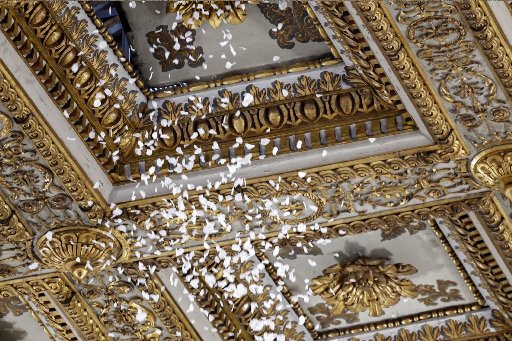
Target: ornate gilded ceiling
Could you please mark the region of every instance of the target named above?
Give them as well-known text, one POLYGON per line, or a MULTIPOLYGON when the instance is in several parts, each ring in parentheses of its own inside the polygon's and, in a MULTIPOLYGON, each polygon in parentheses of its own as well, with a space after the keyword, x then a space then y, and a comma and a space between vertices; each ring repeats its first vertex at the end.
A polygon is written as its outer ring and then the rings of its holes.
POLYGON ((0 340, 395 340, 510 339, 512 334, 512 205, 512 47, 512 4, 472 1, 238 1, 81 2, 54 0, 0 3, 0 340))

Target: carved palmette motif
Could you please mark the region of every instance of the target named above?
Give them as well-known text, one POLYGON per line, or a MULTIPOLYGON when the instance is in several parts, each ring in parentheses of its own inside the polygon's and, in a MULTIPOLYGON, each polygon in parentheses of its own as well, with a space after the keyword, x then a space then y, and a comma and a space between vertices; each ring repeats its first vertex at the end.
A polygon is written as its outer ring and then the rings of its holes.
MULTIPOLYGON (((486 317, 476 314, 472 314, 468 316, 463 320, 449 319, 438 325, 432 326, 427 324, 418 329, 412 329, 402 328, 396 331, 396 335, 389 336, 379 333, 375 333, 370 340, 377 341, 393 341, 412 340, 435 341, 446 339, 458 339, 467 337, 472 338, 479 338, 489 340, 508 340, 512 335, 509 330, 512 326, 508 320, 498 310, 492 310, 493 318, 490 323, 486 317), (491 328, 496 328, 498 332, 491 332, 491 328)), ((350 341, 360 341, 364 340, 354 336, 350 341)))
POLYGON ((192 96, 187 103, 181 104, 165 100, 159 112, 164 121, 163 133, 167 136, 161 140, 159 147, 165 150, 171 150, 179 145, 193 143, 204 144, 203 150, 211 153, 211 148, 205 143, 218 140, 221 146, 233 144, 236 137, 241 136, 248 142, 257 141, 269 131, 272 137, 287 136, 292 129, 295 134, 302 132, 310 132, 315 129, 310 126, 305 129, 305 125, 316 125, 349 116, 391 109, 367 88, 343 90, 341 76, 330 72, 324 72, 319 80, 304 76, 299 77, 297 83, 288 84, 277 81, 268 89, 261 89, 250 85, 246 92, 251 96, 252 100, 249 106, 243 105, 244 95, 224 90, 220 91, 217 98, 201 98, 192 96), (319 97, 311 95, 324 92, 330 92, 319 97))
POLYGON ((257 0, 243 1, 232 1, 228 2, 224 1, 213 1, 205 2, 193 0, 194 1, 181 1, 183 0, 174 1, 168 0, 167 5, 167 12, 173 13, 177 13, 183 24, 187 27, 194 29, 196 29, 200 27, 204 21, 208 21, 213 28, 217 28, 224 21, 230 24, 239 24, 243 22, 247 16, 245 7, 247 3, 258 2, 257 0))
POLYGON ((385 264, 384 260, 380 259, 359 258, 351 262, 336 264, 323 270, 323 275, 313 278, 310 287, 313 293, 322 297, 332 308, 332 313, 338 315, 347 310, 354 312, 361 312, 369 309, 369 316, 383 316, 383 308, 389 307, 398 304, 401 297, 417 298, 418 294, 417 286, 411 280, 400 277, 416 273, 418 269, 408 264, 385 264))

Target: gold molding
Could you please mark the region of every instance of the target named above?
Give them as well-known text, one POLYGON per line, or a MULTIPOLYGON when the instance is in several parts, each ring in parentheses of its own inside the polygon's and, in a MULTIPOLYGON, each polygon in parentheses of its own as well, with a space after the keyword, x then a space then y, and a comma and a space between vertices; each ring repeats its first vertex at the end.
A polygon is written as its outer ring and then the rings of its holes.
POLYGON ((84 11, 98 30, 98 31, 116 56, 120 61, 124 68, 130 76, 134 78, 137 86, 148 99, 154 99, 151 97, 151 93, 145 84, 140 75, 135 69, 133 65, 128 60, 121 49, 119 47, 117 43, 107 30, 101 19, 98 18, 95 13, 92 6, 88 2, 82 1, 80 4, 84 11))
MULTIPOLYGON (((474 224, 466 213, 472 211, 477 212, 481 205, 482 198, 481 194, 473 198, 450 200, 444 203, 432 203, 419 208, 415 207, 397 210, 393 214, 387 211, 371 216, 354 218, 351 224, 343 223, 335 223, 327 227, 328 233, 314 231, 307 240, 311 241, 332 236, 340 236, 339 231, 343 231, 350 235, 387 227, 375 221, 377 216, 395 226, 401 224, 409 224, 414 221, 441 219, 447 226, 473 264, 473 268, 482 280, 494 303, 508 316, 512 316, 512 287, 479 233, 474 224)), ((477 303, 460 306, 454 306, 427 314, 423 313, 391 321, 385 324, 379 322, 374 325, 362 326, 356 326, 345 332, 335 331, 330 331, 323 333, 316 332, 312 323, 306 319, 305 325, 315 339, 324 339, 352 333, 359 333, 400 326, 404 324, 427 320, 434 317, 450 316, 484 309, 485 301, 463 267, 461 262, 457 260, 456 265, 466 283, 475 296, 477 303)), ((229 312, 223 311, 223 305, 217 301, 216 296, 211 290, 204 279, 200 279, 199 286, 191 287, 184 276, 179 275, 184 285, 194 292, 202 290, 208 294, 196 296, 197 303, 211 313, 222 319, 232 321, 226 324, 217 326, 221 335, 226 335, 242 327, 239 323, 240 316, 232 316, 229 312)), ((166 268, 179 265, 179 258, 165 256, 145 261, 158 267, 166 268)), ((454 261, 457 257, 438 226, 433 222, 433 227, 435 234, 442 238, 442 243, 454 261)), ((296 303, 290 302, 297 315, 305 315, 296 303)), ((465 336, 480 336, 476 331, 463 330, 465 336)), ((281 292, 289 301, 290 294, 285 285, 281 292)), ((202 258, 203 250, 194 253, 194 259, 202 258)), ((211 248, 208 258, 212 262, 214 250, 211 248)), ((259 251, 256 256, 264 262, 265 258, 259 251)), ((267 271, 275 281, 277 276, 272 276, 272 271, 267 271)), ((430 324, 426 323, 424 328, 433 328, 430 324)), ((500 330, 509 330, 508 326, 506 329, 498 328, 500 330)), ((251 338, 247 335, 243 340, 251 338)))
MULTIPOLYGON (((31 54, 42 63, 29 63, 31 68, 58 106, 68 108, 69 120, 84 140, 107 173, 111 174, 115 181, 126 181, 123 164, 133 161, 131 169, 133 178, 138 178, 140 158, 134 150, 140 141, 144 147, 139 152, 144 155, 152 153, 145 161, 146 172, 150 169, 151 163, 162 153, 168 153, 170 146, 162 143, 145 145, 146 137, 158 133, 153 124, 147 121, 148 109, 145 104, 136 105, 136 94, 126 90, 127 79, 112 76, 108 70, 114 70, 116 66, 108 64, 104 51, 96 51, 91 47, 98 37, 89 35, 83 24, 75 18, 79 8, 66 8, 65 3, 52 1, 38 4, 25 3, 9 8, 0 8, 1 14, 4 19, 2 27, 11 42, 24 59, 31 54), (49 30, 59 30, 62 40, 53 45, 45 37, 49 30), (115 96, 107 96, 101 95, 107 90, 117 95, 123 94, 124 98, 117 109, 112 100, 115 96), (21 46, 15 37, 18 33, 24 35, 30 43, 21 46), (107 82, 101 87, 96 89, 93 85, 103 78, 107 82), (72 26, 77 30, 70 31, 61 27, 63 22, 72 26), (79 42, 76 48, 65 43, 71 39, 79 42), (75 73, 70 72, 71 65, 79 65, 79 70, 75 73), (78 53, 78 48, 85 49, 83 55, 78 53), (55 76, 48 78, 46 75, 51 73, 55 76), (77 82, 81 84, 80 89, 75 86, 77 82), (113 84, 110 90, 105 84, 113 84), (82 114, 86 117, 86 121, 80 118, 82 114), (114 155, 121 149, 121 155, 114 155), (92 130, 94 138, 89 137, 92 130), (99 136, 103 136, 102 144, 99 136), (56 12, 62 12, 60 17, 56 12), (120 157, 119 162, 114 162, 120 157)), ((306 96, 304 100, 312 103, 298 102, 294 106, 326 104, 331 96, 335 96, 340 80, 333 79, 336 83, 330 85, 328 80, 319 80, 320 84, 326 83, 327 87, 313 90, 307 78, 301 78, 294 88, 298 89, 298 98, 306 96), (325 98, 321 100, 315 95, 320 90, 325 98)), ((263 94, 275 92, 277 97, 271 100, 282 101, 282 108, 267 108, 268 104, 263 103, 260 108, 272 112, 289 111, 294 101, 291 84, 276 83, 277 89, 257 89, 253 87, 257 99, 261 100, 263 94), (282 88, 287 91, 279 95, 282 88)), ((226 112, 233 116, 240 108, 240 94, 235 94, 225 91, 222 96, 210 101, 221 103, 220 107, 227 106, 226 112), (222 102, 226 95, 229 101, 228 105, 222 102)), ((190 136, 195 129, 209 127, 210 123, 197 121, 188 128, 177 133, 173 136, 190 136)), ((358 85, 354 91, 370 91, 364 79, 360 81, 353 72, 349 81, 358 85)), ((405 130, 413 128, 413 121, 399 108, 400 115, 405 115, 405 130)), ((313 137, 314 145, 323 146, 328 144, 318 142, 321 138, 313 137)), ((209 135, 204 142, 204 148, 209 148, 209 141, 213 138, 209 135)), ((227 142, 224 146, 224 156, 229 155, 227 142)), ((206 137, 197 134, 196 138, 199 142, 206 137)), ((163 173, 169 165, 164 162, 163 173)), ((356 124, 362 124, 355 115, 356 124)), ((174 144, 171 137, 166 143, 174 144)), ((283 148, 283 152, 288 152, 290 148, 283 148)), ((334 138, 329 143, 338 143, 334 138)), ((334 122, 330 122, 330 127, 334 128, 334 122)), ((278 123, 280 129, 281 121, 273 121, 278 123)), ((368 137, 363 134, 357 138, 368 137)), ((270 133, 269 137, 276 138, 270 133)))
POLYGON ((365 19, 370 32, 381 45, 384 54, 403 83, 418 111, 425 120, 426 125, 442 148, 439 152, 441 156, 449 159, 466 157, 470 149, 446 111, 443 104, 430 84, 412 52, 403 41, 403 37, 396 27, 396 23, 391 18, 383 2, 373 0, 362 2, 353 2, 365 19))
MULTIPOLYGON (((427 341, 452 340, 477 340, 500 341, 509 340, 512 335, 512 326, 508 320, 496 310, 492 310, 492 318, 489 322, 482 316, 474 314, 468 315, 464 321, 458 321, 454 319, 449 319, 440 324, 433 326, 429 324, 424 325, 417 330, 409 330, 405 328, 400 328, 394 336, 386 336, 377 332, 370 340, 377 341, 414 341, 418 340, 427 341), (490 327, 499 329, 493 333, 490 327)), ((349 341, 363 341, 357 337, 351 337, 349 341)))
MULTIPOLYGON (((245 295, 233 300, 232 306, 227 304, 222 298, 222 293, 215 288, 210 287, 204 277, 200 276, 197 286, 190 283, 185 274, 177 273, 180 279, 189 292, 195 295, 196 303, 211 314, 217 318, 212 322, 222 337, 229 339, 234 336, 236 340, 250 341, 266 333, 284 334, 286 340, 302 341, 306 333, 300 330, 300 325, 289 316, 290 311, 286 309, 280 309, 276 307, 282 303, 275 298, 273 287, 263 283, 264 274, 260 274, 254 278, 244 275, 255 268, 255 262, 251 260, 242 262, 238 259, 233 270, 235 286, 240 284, 246 287, 253 285, 262 286, 262 290, 254 292, 248 291, 245 295), (260 319, 271 319, 276 321, 274 327, 265 326, 261 329, 253 330, 250 324, 251 318, 260 319), (257 303, 254 309, 252 303, 257 303)), ((207 259, 199 265, 219 276, 223 274, 223 262, 218 263, 214 261, 217 251, 213 249, 206 254, 202 252, 195 253, 191 260, 195 262, 202 257, 207 259)), ((164 268, 172 265, 183 266, 181 258, 176 257, 168 258, 164 257, 157 260, 157 267, 164 268)), ((191 271, 201 271, 193 264, 191 271)), ((233 255, 232 250, 225 250, 228 254, 233 255)))
POLYGON ((181 338, 184 340, 199 340, 201 339, 197 332, 178 305, 176 301, 164 286, 163 282, 156 274, 146 279, 148 288, 148 293, 156 292, 161 294, 162 297, 159 303, 149 302, 155 312, 170 332, 179 331, 181 332, 181 338))
POLYGON ((80 293, 74 288, 74 285, 66 276, 62 275, 61 276, 45 280, 46 287, 49 289, 56 302, 60 305, 68 316, 70 323, 77 328, 74 328, 80 331, 86 340, 94 341, 101 340, 108 340, 110 339, 104 325, 98 319, 91 307, 88 306, 86 301, 80 293))
POLYGON ((491 240, 510 271, 512 271, 512 222, 508 216, 504 211, 502 204, 495 195, 489 194, 484 197, 479 208, 477 217, 479 218, 487 233, 491 236, 491 240))
MULTIPOLYGON (((436 146, 428 146, 374 156, 316 167, 303 170, 307 174, 323 174, 322 172, 336 173, 342 179, 347 180, 358 177, 385 175, 401 170, 406 170, 416 167, 429 166, 442 161, 437 152, 440 149, 436 146)), ((280 177, 284 179, 289 179, 290 182, 299 179, 297 172, 293 171, 275 175, 246 179, 246 186, 267 182, 270 180, 275 181, 280 177)), ((161 195, 149 198, 132 201, 126 201, 117 205, 121 208, 140 207, 157 203, 164 199, 174 198, 174 196, 168 195, 161 195)), ((457 168, 460 175, 466 176, 468 172, 466 168, 466 161, 457 163, 457 168)), ((219 187, 219 191, 231 191, 232 185, 228 184, 224 184, 219 187)), ((197 191, 190 191, 190 194, 196 194, 197 191)))
POLYGON ((33 305, 32 314, 50 337, 55 333, 58 339, 62 339, 67 340, 74 335, 73 329, 80 333, 80 337, 90 341, 103 340, 110 340, 104 328, 92 311, 85 303, 78 293, 74 291, 70 283, 59 274, 47 274, 42 276, 37 276, 30 278, 25 278, 23 282, 13 282, 9 284, 0 283, 0 290, 4 292, 9 290, 15 293, 24 302, 31 302, 33 305), (40 315, 46 320, 46 325, 41 321, 40 315))
POLYGON ((0 257, 4 251, 8 255, 0 258, 0 279, 22 275, 26 275, 28 266, 32 261, 30 245, 34 232, 23 219, 18 214, 10 201, 5 196, 0 190, 0 237, 3 242, 0 245, 0 257))
POLYGON ((326 18, 336 37, 350 57, 364 82, 370 85, 383 100, 388 104, 397 103, 399 99, 396 93, 372 52, 357 27, 353 23, 351 16, 347 14, 345 5, 341 2, 334 2, 326 0, 319 3, 320 7, 320 11, 326 18))
POLYGON ((107 52, 94 49, 98 37, 89 34, 84 20, 77 20, 78 7, 67 8, 67 2, 54 0, 45 2, 21 2, 12 7, 0 7, 1 26, 5 35, 47 92, 59 109, 67 112, 68 120, 87 145, 104 169, 110 170, 114 165, 112 152, 116 149, 111 134, 125 124, 132 129, 137 124, 139 117, 135 117, 139 110, 136 99, 136 92, 127 90, 128 79, 119 77, 115 72, 118 64, 109 64, 107 60, 107 52), (26 38, 23 43, 16 39, 17 33, 26 38), (79 65, 77 72, 73 73, 71 69, 74 64, 79 65), (62 27, 62 22, 73 26, 66 30, 62 27), (111 92, 112 96, 105 96, 105 89, 111 92), (52 39, 45 39, 45 34, 49 34, 52 39), (31 63, 25 58, 32 56, 31 63), (123 96, 122 100, 117 100, 117 96, 123 96), (88 137, 92 131, 94 138, 88 137), (104 129, 102 122, 109 128, 104 129), (102 81, 102 86, 96 87, 102 81), (57 41, 52 40, 58 36, 57 41), (86 121, 81 115, 85 115, 86 121))
POLYGON ((253 81, 281 75, 285 75, 293 73, 298 73, 309 70, 315 70, 324 67, 335 65, 341 65, 341 59, 331 58, 326 58, 314 61, 294 63, 290 65, 283 67, 259 71, 245 73, 241 75, 227 76, 216 80, 205 82, 193 82, 185 86, 177 86, 170 88, 164 87, 160 90, 150 92, 150 94, 146 97, 149 99, 170 97, 176 95, 213 89, 231 85, 243 82, 253 81))
POLYGON ((147 301, 149 305, 160 320, 170 333, 180 334, 180 340, 186 341, 201 340, 201 338, 196 330, 178 304, 173 296, 169 292, 159 275, 155 273, 149 275, 138 269, 138 264, 134 262, 127 266, 126 273, 135 278, 144 278, 146 282, 143 290, 149 295, 159 295, 159 300, 156 302, 152 300, 147 301))
POLYGON ((469 27, 472 31, 481 48, 484 52, 488 60, 493 67, 495 74, 502 84, 506 91, 508 102, 512 104, 512 49, 501 31, 488 4, 484 1, 473 0, 463 1, 458 0, 457 3, 469 27))
POLYGON ((474 264, 475 269, 479 272, 480 276, 487 287, 495 304, 499 307, 502 312, 510 318, 512 317, 512 288, 506 276, 500 267, 478 231, 471 218, 468 216, 467 211, 454 212, 445 221, 459 244, 463 246, 463 249, 468 257, 474 264))
MULTIPOLYGON (((464 200, 439 197, 437 201, 408 207, 400 206, 385 211, 322 224, 328 233, 317 233, 291 234, 291 243, 298 237, 313 241, 320 237, 339 235, 340 230, 347 231, 347 235, 378 229, 391 235, 406 232, 397 230, 397 223, 439 218, 445 222, 464 250, 474 262, 496 305, 512 318, 512 290, 504 274, 466 212, 474 212, 483 225, 507 265, 511 268, 511 223, 495 198, 483 193, 472 193, 464 200)), ((407 73, 413 76, 409 85, 416 105, 426 112, 434 109, 429 127, 436 132, 439 145, 310 169, 305 172, 315 181, 331 181, 333 176, 343 180, 365 177, 372 178, 442 161, 452 157, 465 157, 465 148, 439 103, 423 74, 415 68, 414 56, 403 46, 398 50, 390 49, 389 58, 405 79, 407 73)), ((55 173, 91 220, 103 217, 105 204, 67 152, 57 141, 54 133, 6 68, 5 64, 1 64, 1 99, 13 114, 14 118, 55 173), (95 203, 89 211, 89 201, 95 203)), ((62 275, 62 274, 10 280, 0 282, 2 288, 20 288, 33 294, 41 283, 52 289, 51 295, 57 297, 56 305, 62 305, 74 324, 85 307, 87 314, 91 311, 79 294, 71 300, 73 307, 68 307, 64 287, 54 288, 52 282, 44 279, 62 275)), ((200 305, 218 314, 217 328, 225 336, 247 327, 238 315, 222 304, 222 300, 206 287, 204 280, 200 287, 206 290, 204 296, 198 298, 200 305)), ((460 330, 460 337, 492 335, 488 332, 471 330, 471 325, 488 323, 471 314, 466 324, 450 321, 445 327, 425 325, 421 330, 412 333, 403 328, 398 332, 404 337, 428 339, 429 335, 450 336, 449 331, 460 330)), ((183 329, 190 331, 190 340, 197 339, 197 334, 171 296, 165 291, 164 302, 148 303, 168 329, 181 324, 183 329)), ((372 27, 390 29, 372 33, 384 41, 390 33, 390 47, 401 42, 382 9, 377 6, 373 14, 367 13, 367 20, 375 20, 372 27)), ((438 315, 430 314, 409 318, 413 322, 430 318, 479 310, 485 303, 480 296, 474 305, 460 306, 440 311, 438 315)), ((21 226, 22 222, 6 201, 0 216, 14 214, 9 221, 9 229, 16 225, 15 239, 22 241, 30 239, 28 235, 22 237, 21 226)), ((87 323, 95 325, 94 330, 79 328, 89 340, 108 339, 97 318, 89 315, 87 323)), ((120 208, 148 210, 159 208, 161 197, 121 204, 120 208)), ((377 67, 367 77, 388 89, 394 105, 398 103, 393 91, 374 62, 369 56, 365 61, 377 67)), ((294 171, 280 175, 284 187, 301 185, 300 180, 294 171)), ((478 189, 467 178, 466 166, 473 167, 464 161, 457 164, 458 176, 466 181, 471 190, 478 189)), ((247 180, 247 186, 256 188, 270 179, 276 180, 278 175, 247 180)), ((493 59, 492 48, 482 47, 497 69, 501 62, 506 63, 511 60, 502 55, 502 59, 493 59)), ((143 259, 142 262, 156 262, 158 267, 164 267, 172 257, 173 250, 167 258, 153 256, 156 260, 143 259)), ((156 275, 152 280, 152 290, 161 294, 162 283, 156 275)), ((40 70, 50 83, 56 79, 49 68, 40 70)), ((503 84, 510 82, 505 71, 494 70, 500 77, 503 84)), ((496 33, 486 31, 489 35, 489 44, 498 44, 496 33)), ((386 327, 398 327, 406 322, 402 321, 386 322, 386 327)), ((228 193, 232 189, 230 185, 223 185, 218 193, 228 193)), ((357 331, 369 331, 385 327, 367 326, 357 331)), ((65 277, 59 277, 68 287, 73 287, 73 283, 65 277)), ((252 340, 254 335, 242 332, 241 338, 252 340)), ((132 258, 126 265, 137 265, 139 259, 132 258)), ((484 158, 481 153, 473 161, 478 164, 484 158)), ((347 37, 354 33, 353 28, 345 28, 347 37)), ((307 320, 305 326, 315 335, 311 325, 307 320)), ((204 251, 204 246, 195 247, 199 254, 204 251)), ((278 234, 267 234, 267 242, 278 234)), ((373 89, 365 85, 357 91, 373 89)), ((219 242, 218 246, 227 246, 230 242, 219 242)), ((512 330, 504 324, 499 330, 512 330)), ((373 4, 357 3, 360 8, 373 4)), ((481 24, 471 23, 473 30, 481 24)), ((358 40, 362 36, 356 33, 358 40)), ((473 284, 472 291, 477 290, 473 284)))
MULTIPOLYGON (((409 158, 389 158, 384 161, 371 162, 374 158, 343 164, 336 164, 309 170, 302 178, 295 172, 248 180, 244 186, 240 186, 237 191, 252 199, 248 205, 237 203, 232 196, 233 186, 229 184, 221 186, 217 189, 209 189, 207 193, 195 191, 190 191, 186 200, 181 200, 187 217, 194 216, 192 207, 202 207, 201 201, 206 199, 218 205, 216 209, 205 210, 203 215, 196 217, 197 221, 193 224, 188 224, 185 231, 181 230, 182 224, 185 220, 167 212, 173 207, 172 202, 179 197, 171 194, 159 197, 127 202, 117 205, 122 211, 121 219, 132 221, 139 229, 166 230, 166 235, 151 241, 151 246, 163 254, 172 254, 176 248, 187 247, 188 240, 221 243, 227 233, 219 224, 215 224, 216 232, 207 236, 201 233, 204 220, 215 221, 214 215, 224 214, 230 224, 246 225, 270 236, 279 231, 284 224, 304 224, 318 221, 321 227, 329 225, 326 221, 342 221, 357 214, 364 216, 369 213, 363 206, 370 205, 376 208, 405 208, 415 201, 428 202, 439 201, 447 197, 480 190, 458 164, 453 164, 453 168, 436 169, 418 154, 409 158), (246 212, 261 205, 266 198, 284 198, 289 197, 294 202, 308 201, 317 208, 315 212, 306 212, 302 209, 284 219, 280 217, 269 215, 273 208, 257 209, 258 217, 246 212), (219 202, 219 197, 230 199, 219 202), (279 188, 274 187, 273 183, 279 183, 279 188)), ((131 245, 137 244, 137 236, 128 232, 123 234, 131 245)), ((389 236, 398 232, 390 228, 389 236)))
POLYGON ((57 139, 55 134, 44 120, 42 115, 7 68, 4 62, 0 58, 0 99, 6 106, 15 121, 30 139, 36 149, 46 162, 52 171, 65 187, 70 196, 76 201, 83 212, 92 220, 101 219, 104 214, 103 208, 106 204, 102 196, 97 192, 82 170, 73 160, 67 151, 57 139))
POLYGON ((15 298, 19 299, 22 303, 30 312, 32 316, 38 324, 43 330, 50 340, 54 341, 56 340, 53 335, 48 328, 43 322, 36 310, 29 305, 28 301, 25 296, 17 292, 16 288, 12 286, 0 285, 0 297, 5 298, 15 298))

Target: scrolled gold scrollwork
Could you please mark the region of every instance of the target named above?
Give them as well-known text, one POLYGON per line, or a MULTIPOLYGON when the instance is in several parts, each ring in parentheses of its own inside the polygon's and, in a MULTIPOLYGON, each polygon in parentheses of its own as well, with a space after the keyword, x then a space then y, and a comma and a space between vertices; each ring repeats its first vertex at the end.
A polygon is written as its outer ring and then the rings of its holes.
POLYGON ((457 1, 456 3, 462 14, 480 45, 483 51, 492 65, 496 74, 506 90, 509 96, 512 97, 512 51, 508 45, 505 37, 500 33, 500 29, 490 13, 487 5, 478 1, 472 0, 467 1, 457 1))
POLYGON ((306 43, 310 41, 315 42, 322 42, 324 39, 314 19, 309 16, 306 5, 300 2, 293 2, 290 7, 284 9, 280 9, 280 5, 276 3, 262 3, 258 4, 260 10, 267 20, 274 25, 279 25, 282 27, 278 30, 272 29, 268 32, 272 39, 276 39, 279 46, 284 49, 292 49, 295 45, 294 39, 301 43, 306 43))
POLYGON ((135 285, 128 281, 120 280, 115 280, 108 283, 96 284, 87 284, 83 285, 83 294, 93 307, 97 314, 100 321, 104 324, 110 335, 117 337, 135 337, 139 340, 150 341, 160 340, 162 333, 162 329, 157 326, 157 318, 152 310, 146 307, 141 296, 136 295, 136 289, 135 285))
POLYGON ((21 299, 12 292, 12 291, 5 288, 0 288, 0 318, 10 313, 11 313, 15 316, 19 316, 23 314, 29 310, 26 304, 20 300, 21 299))
POLYGON ((456 123, 467 130, 464 135, 477 149, 500 140, 511 138, 508 127, 512 124, 509 110, 503 106, 505 102, 500 93, 496 78, 478 61, 479 49, 466 30, 460 14, 464 14, 473 32, 506 88, 510 91, 511 81, 510 71, 512 70, 511 60, 490 22, 484 15, 477 1, 415 3, 397 0, 391 2, 393 9, 397 11, 396 20, 403 25, 410 43, 420 49, 416 53, 419 59, 427 62, 433 79, 438 83, 438 93, 448 104, 448 108, 452 108, 456 123))
POLYGON ((186 28, 183 24, 179 23, 174 29, 169 29, 167 25, 163 25, 158 27, 153 31, 146 33, 148 43, 151 47, 153 56, 158 60, 161 66, 162 72, 167 72, 176 69, 182 69, 186 62, 189 67, 195 68, 200 66, 204 63, 203 50, 201 46, 195 47, 193 44, 196 34, 195 30, 186 28), (176 50, 174 47, 176 43, 180 45, 180 49, 176 50))
MULTIPOLYGON (((48 224, 52 221, 75 220, 81 219, 81 215, 72 204, 72 199, 58 184, 53 172, 41 161, 35 151, 30 149, 24 141, 25 135, 16 129, 8 132, 0 141, 0 184, 5 190, 18 211, 34 227, 43 222, 48 224)), ((6 113, 0 113, 0 117, 6 122, 10 122, 12 128, 11 118, 6 113)))
MULTIPOLYGON (((410 92, 413 102, 429 127, 442 148, 439 152, 442 157, 453 158, 464 157, 467 153, 465 143, 458 131, 453 126, 451 119, 444 109, 444 105, 433 95, 429 83, 423 76, 415 61, 416 57, 407 50, 400 37, 400 33, 395 30, 392 20, 388 17, 384 4, 378 1, 354 2, 361 12, 369 27, 375 35, 378 42, 382 45, 384 53, 389 57, 392 64, 403 82, 406 90, 410 92)), ((414 3, 400 2, 405 7, 415 7, 414 3)), ((439 5, 443 9, 444 4, 437 2, 431 6, 439 5)), ((402 15, 398 20, 405 20, 406 16, 402 15)), ((446 39, 440 34, 437 39, 446 39)), ((452 6, 446 3, 446 7, 452 6)))
MULTIPOLYGON (((14 79, 3 62, 0 62, 0 99, 10 111, 8 114, 18 123, 25 134, 29 136, 37 150, 43 157, 48 164, 50 168, 66 189, 71 197, 77 202, 79 206, 90 219, 100 219, 103 215, 102 202, 93 191, 92 186, 88 186, 81 177, 81 171, 77 171, 77 167, 70 162, 70 159, 57 142, 55 137, 40 121, 42 116, 30 102, 21 87, 14 79)), ((51 206, 58 208, 63 208, 63 195, 54 199, 60 199, 53 202, 51 206)), ((55 189, 54 183, 50 187, 55 189)), ((40 169, 44 171, 45 167, 40 169)))
POLYGON ((319 303, 314 306, 307 309, 311 314, 315 316, 315 319, 319 322, 321 327, 325 328, 341 324, 341 320, 343 320, 349 324, 359 322, 358 314, 350 311, 343 311, 340 313, 336 314, 329 308, 327 304, 323 303, 319 303))
POLYGON ((438 279, 436 282, 437 289, 432 285, 418 285, 417 287, 418 295, 424 297, 419 297, 418 301, 428 306, 434 306, 438 304, 437 301, 439 300, 442 302, 448 302, 460 300, 463 300, 463 298, 460 294, 460 290, 453 288, 449 289, 447 288, 455 286, 458 284, 452 281, 446 280, 442 280, 438 279))

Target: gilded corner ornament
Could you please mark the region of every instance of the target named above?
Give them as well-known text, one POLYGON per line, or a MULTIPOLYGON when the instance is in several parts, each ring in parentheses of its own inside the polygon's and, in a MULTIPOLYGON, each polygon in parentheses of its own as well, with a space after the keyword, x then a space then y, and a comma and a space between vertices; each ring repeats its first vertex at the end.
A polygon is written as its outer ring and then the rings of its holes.
POLYGON ((479 152, 470 162, 470 170, 472 174, 477 180, 481 184, 485 187, 497 190, 503 193, 508 199, 512 201, 512 143, 506 143, 490 147, 479 152))
POLYGON ((127 251, 121 238, 113 231, 105 231, 99 228, 83 226, 69 226, 51 230, 41 236, 35 243, 35 251, 39 258, 46 266, 66 272, 70 272, 73 276, 79 280, 83 280, 89 273, 98 271, 108 267, 112 267, 117 262, 126 257, 127 251))

